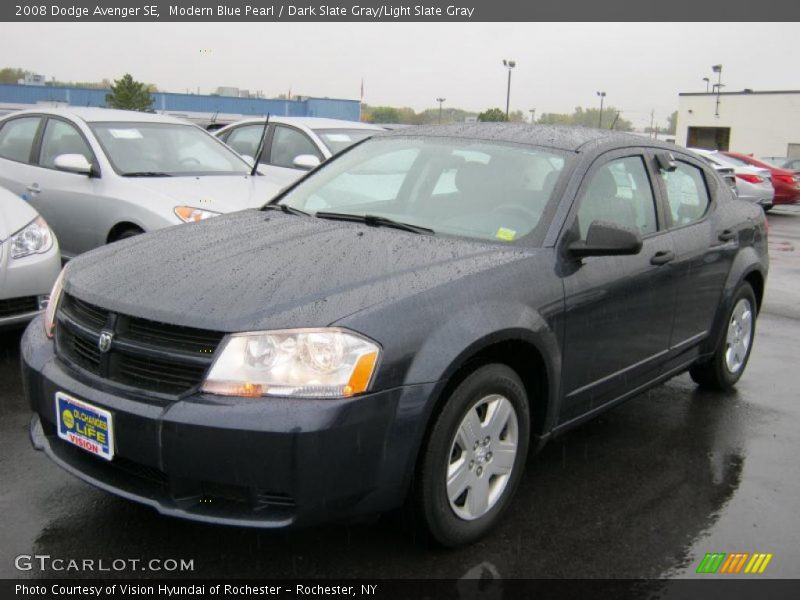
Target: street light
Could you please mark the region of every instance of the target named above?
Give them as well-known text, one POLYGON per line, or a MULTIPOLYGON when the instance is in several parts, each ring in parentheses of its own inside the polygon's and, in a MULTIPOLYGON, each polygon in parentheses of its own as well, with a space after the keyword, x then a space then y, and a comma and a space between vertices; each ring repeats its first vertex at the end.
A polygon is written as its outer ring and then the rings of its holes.
POLYGON ((706 83, 706 93, 710 92, 709 91, 710 80, 708 77, 704 77, 702 80, 706 83))
POLYGON ((443 103, 446 99, 442 97, 440 97, 436 98, 436 100, 439 104, 439 112, 438 123, 441 124, 442 120, 442 105, 443 103))
POLYGON ((511 78, 511 73, 512 69, 516 66, 516 62, 513 60, 509 60, 503 59, 503 65, 508 69, 507 92, 506 115, 506 122, 509 118, 510 96, 511 78))
POLYGON ((602 128, 602 124, 603 110, 604 99, 606 96, 606 92, 604 91, 597 91, 596 93, 600 98, 600 112, 599 117, 598 128, 602 128))
POLYGON ((725 86, 721 83, 722 64, 712 65, 712 71, 717 74, 718 78, 717 83, 713 85, 716 89, 716 105, 715 116, 719 118, 720 94, 721 88, 725 86))
POLYGON ((529 111, 531 114, 531 124, 534 124, 535 122, 535 113, 536 109, 534 107, 533 109, 529 109, 529 111))

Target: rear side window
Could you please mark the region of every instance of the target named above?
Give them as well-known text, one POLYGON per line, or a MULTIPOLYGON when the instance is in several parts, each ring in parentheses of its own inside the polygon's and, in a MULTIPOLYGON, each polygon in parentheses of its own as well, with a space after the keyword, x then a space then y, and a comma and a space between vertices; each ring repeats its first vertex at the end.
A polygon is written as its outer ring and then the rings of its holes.
POLYGON ((56 157, 66 154, 79 154, 85 157, 88 162, 93 163, 92 152, 76 128, 68 123, 51 118, 47 123, 43 137, 39 163, 41 167, 54 168, 56 157))
POLYGON ((578 222, 581 239, 585 240, 590 226, 594 221, 606 221, 638 231, 643 236, 657 231, 657 224, 654 195, 642 156, 631 156, 610 161, 597 169, 592 175, 585 189, 578 211, 578 222))
POLYGON ((661 169, 661 176, 665 184, 672 223, 675 227, 692 223, 702 218, 708 209, 710 200, 705 178, 701 169, 685 162, 678 162, 676 170, 667 172, 661 169))
POLYGON ((0 157, 11 160, 21 162, 29 162, 31 151, 40 122, 40 117, 28 117, 10 120, 6 122, 0 130, 0 157))
POLYGON ((230 132, 229 136, 227 137, 226 142, 230 147, 242 156, 247 156, 254 158, 256 154, 263 134, 264 125, 251 125, 239 127, 230 132))

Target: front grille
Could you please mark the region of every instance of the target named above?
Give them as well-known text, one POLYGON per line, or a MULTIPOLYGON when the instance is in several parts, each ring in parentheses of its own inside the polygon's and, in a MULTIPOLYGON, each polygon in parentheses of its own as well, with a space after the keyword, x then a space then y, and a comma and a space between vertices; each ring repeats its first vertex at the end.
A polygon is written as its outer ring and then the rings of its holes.
POLYGON ((90 304, 66 293, 59 306, 56 339, 57 353, 62 360, 110 381, 142 390, 171 395, 178 395, 199 386, 212 360, 213 354, 225 333, 167 324, 116 313, 90 304), (110 347, 105 353, 100 350, 98 343, 102 332, 113 333, 113 338, 110 347))
POLYGON ((0 318, 37 311, 38 309, 38 302, 36 296, 23 297, 0 300, 0 318))

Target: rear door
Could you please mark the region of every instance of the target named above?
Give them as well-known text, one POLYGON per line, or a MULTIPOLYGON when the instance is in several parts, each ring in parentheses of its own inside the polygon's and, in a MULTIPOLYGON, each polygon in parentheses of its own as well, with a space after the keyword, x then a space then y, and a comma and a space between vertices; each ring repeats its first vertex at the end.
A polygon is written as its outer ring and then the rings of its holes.
POLYGON ((294 166, 294 159, 301 155, 310 155, 315 156, 322 162, 324 158, 323 154, 309 136, 299 129, 283 124, 276 124, 271 134, 268 153, 264 155, 269 157, 267 166, 263 168, 263 172, 272 178, 272 180, 283 186, 289 185, 306 173, 305 171, 294 166))
POLYGON ((34 182, 36 169, 30 165, 34 158, 34 148, 41 129, 43 118, 39 116, 21 116, 4 121, 0 129, 0 185, 8 189, 18 196, 28 201, 40 192, 34 182))
POLYGON ((643 247, 639 254, 626 256, 601 256, 576 259, 564 256, 561 269, 565 291, 566 317, 562 372, 564 396, 560 418, 563 423, 579 417, 643 385, 658 376, 668 351, 674 311, 676 272, 672 263, 675 249, 656 200, 658 188, 653 180, 656 176, 644 149, 627 149, 604 154, 598 158, 585 177, 568 220, 567 239, 585 239, 591 222, 603 220, 637 230, 642 235, 643 247))
POLYGON ((729 193, 727 189, 721 187, 710 168, 699 161, 681 154, 675 154, 677 167, 672 172, 660 168, 657 179, 663 195, 669 229, 674 239, 676 256, 674 267, 680 273, 674 323, 670 343, 670 367, 678 366, 693 359, 698 350, 698 345, 710 332, 726 279, 739 246, 738 231, 726 229, 718 212, 720 205, 719 197, 729 193))

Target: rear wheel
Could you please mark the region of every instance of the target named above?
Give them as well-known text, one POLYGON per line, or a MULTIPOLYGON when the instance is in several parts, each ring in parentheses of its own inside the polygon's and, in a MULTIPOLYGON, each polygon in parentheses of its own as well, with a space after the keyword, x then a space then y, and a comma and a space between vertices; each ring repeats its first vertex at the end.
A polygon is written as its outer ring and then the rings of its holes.
POLYGON ((529 443, 529 408, 524 386, 514 371, 505 365, 491 364, 480 368, 465 379, 453 392, 436 420, 421 458, 417 494, 417 508, 428 533, 439 543, 446 546, 456 546, 471 543, 487 533, 501 517, 515 492, 523 471, 529 443))
POLYGON ((735 293, 727 320, 727 327, 713 356, 709 361, 695 365, 690 370, 691 378, 702 387, 717 389, 726 389, 734 386, 745 370, 752 348, 755 331, 756 309, 756 298, 751 286, 746 282, 741 284, 735 293))

